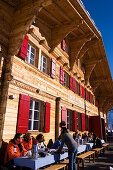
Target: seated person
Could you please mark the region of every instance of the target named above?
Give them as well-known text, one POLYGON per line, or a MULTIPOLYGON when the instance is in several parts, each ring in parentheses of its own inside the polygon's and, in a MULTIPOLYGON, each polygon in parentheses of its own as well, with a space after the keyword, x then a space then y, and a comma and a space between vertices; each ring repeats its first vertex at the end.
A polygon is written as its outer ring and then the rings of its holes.
POLYGON ((9 141, 8 146, 7 144, 7 149, 5 155, 5 159, 4 161, 7 167, 8 166, 10 168, 12 168, 14 164, 14 158, 18 157, 25 156, 28 154, 27 150, 25 149, 22 142, 22 138, 21 135, 23 134, 19 133, 16 133, 13 139, 9 141))
POLYGON ((88 141, 89 143, 93 142, 93 139, 90 132, 88 134, 88 141))
POLYGON ((56 141, 54 143, 52 147, 52 149, 57 149, 61 144, 61 134, 56 141))
POLYGON ((30 135, 30 133, 26 133, 23 137, 23 142, 24 148, 28 151, 32 149, 32 139, 30 135))
POLYGON ((84 139, 86 143, 88 141, 88 137, 86 133, 84 133, 84 139))
POLYGON ((45 148, 46 147, 44 143, 44 136, 41 134, 40 134, 36 136, 37 146, 38 144, 38 149, 45 148))
POLYGON ((100 139, 94 134, 93 135, 93 143, 94 143, 92 148, 94 149, 95 148, 101 148, 102 147, 102 143, 100 139))
POLYGON ((74 138, 75 142, 78 137, 78 132, 74 132, 76 133, 73 133, 73 140, 74 138))
POLYGON ((47 148, 51 149, 53 145, 53 141, 54 140, 50 139, 47 145, 47 148))

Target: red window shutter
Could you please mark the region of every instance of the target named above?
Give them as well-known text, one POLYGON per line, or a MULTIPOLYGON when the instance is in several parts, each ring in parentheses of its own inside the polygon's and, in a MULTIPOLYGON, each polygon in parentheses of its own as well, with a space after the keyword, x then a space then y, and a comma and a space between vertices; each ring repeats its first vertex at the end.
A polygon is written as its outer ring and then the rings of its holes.
POLYGON ((82 131, 85 131, 85 115, 86 114, 82 113, 82 131))
POLYGON ((60 82, 63 86, 64 82, 64 71, 63 67, 60 67, 60 82))
POLYGON ((77 131, 77 112, 75 111, 73 111, 73 123, 74 121, 73 126, 73 131, 77 131))
POLYGON ((66 47, 65 40, 62 40, 61 45, 62 50, 65 51, 66 47))
POLYGON ((51 107, 50 103, 46 102, 45 115, 45 131, 46 133, 50 132, 50 107, 51 107))
POLYGON ((84 90, 84 87, 82 85, 82 96, 85 100, 84 90))
POLYGON ((69 76, 70 80, 69 78, 70 82, 70 90, 72 90, 72 76, 71 75, 69 76))
POLYGON ((56 77, 56 61, 53 59, 51 59, 51 76, 54 80, 56 77))
POLYGON ((61 121, 65 121, 67 124, 67 112, 66 108, 62 106, 61 109, 61 121))
POLYGON ((85 98, 87 101, 87 89, 85 87, 85 98))
POLYGON ((30 96, 28 96, 21 94, 20 97, 19 109, 18 118, 17 129, 17 133, 26 133, 28 130, 29 114, 30 102, 30 96))
POLYGON ((27 57, 27 53, 28 43, 29 37, 26 35, 21 46, 21 48, 19 54, 22 58, 26 59, 27 57))
POLYGON ((74 77, 73 80, 73 92, 76 92, 76 81, 74 77))

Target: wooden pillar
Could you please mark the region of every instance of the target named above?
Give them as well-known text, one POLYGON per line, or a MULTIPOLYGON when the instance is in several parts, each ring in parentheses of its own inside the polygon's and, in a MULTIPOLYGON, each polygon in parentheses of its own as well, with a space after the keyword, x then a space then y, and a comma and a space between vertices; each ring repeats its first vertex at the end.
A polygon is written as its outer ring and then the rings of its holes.
POLYGON ((59 117, 60 113, 60 107, 61 99, 62 98, 58 97, 56 99, 56 108, 55 121, 55 140, 58 138, 59 134, 59 122, 60 124, 59 119, 60 115, 59 117))
POLYGON ((12 78, 11 74, 12 68, 12 61, 13 57, 11 55, 7 55, 4 59, 2 71, 1 78, 1 86, 0 91, 1 89, 0 102, 0 147, 1 149, 2 141, 3 131, 4 127, 4 123, 6 110, 7 100, 8 94, 9 82, 12 78))
POLYGON ((1 63, 2 57, 2 53, 1 44, 0 47, 0 66, 1 68, 1 63))
POLYGON ((80 59, 78 59, 78 68, 81 69, 81 66, 80 59))

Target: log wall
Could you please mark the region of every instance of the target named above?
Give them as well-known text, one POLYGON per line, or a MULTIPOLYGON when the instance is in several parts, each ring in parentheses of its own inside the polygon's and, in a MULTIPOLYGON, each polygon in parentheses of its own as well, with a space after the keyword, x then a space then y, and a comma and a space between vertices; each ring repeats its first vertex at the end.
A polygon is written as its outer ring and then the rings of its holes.
MULTIPOLYGON (((64 68, 66 72, 74 77, 85 87, 84 83, 80 82, 84 77, 83 72, 75 65, 72 71, 69 71, 69 57, 65 52, 61 50, 60 45, 54 50, 54 53, 49 53, 48 50, 49 50, 47 44, 40 45, 39 41, 35 38, 32 35, 28 34, 29 38, 29 43, 33 45, 37 50, 36 59, 36 66, 34 66, 23 60, 17 56, 14 56, 12 70, 12 74, 13 78, 10 82, 8 93, 8 97, 10 95, 14 95, 18 98, 14 99, 10 99, 8 98, 7 102, 7 106, 4 127, 3 136, 3 140, 5 141, 9 141, 14 135, 16 131, 17 121, 18 112, 19 96, 21 94, 29 95, 33 99, 51 103, 50 120, 50 133, 44 133, 45 141, 46 144, 49 140, 51 138, 55 141, 55 125, 56 103, 56 99, 57 97, 61 98, 60 104, 59 115, 59 123, 61 120, 61 106, 63 106, 71 110, 76 110, 76 111, 81 113, 85 113, 84 103, 84 99, 80 97, 80 96, 76 94, 68 88, 60 84, 60 66, 62 66, 63 68, 64 63, 67 63, 65 67, 64 68), (50 58, 54 58, 56 61, 56 79, 52 79, 49 75, 39 70, 39 49, 50 58), (75 77, 72 72, 76 72, 80 75, 81 79, 81 80, 75 75, 75 77), (37 93, 37 89, 39 89, 42 91, 39 93, 37 93), (61 59, 58 59, 59 56, 61 56, 61 59)), ((98 115, 98 111, 97 107, 87 101, 86 102, 86 114, 89 115, 98 115)), ((43 39, 43 38, 39 32, 39 30, 34 27, 33 28, 35 29, 35 33, 38 37, 39 40, 43 39)), ((33 130, 32 135, 36 136, 37 134, 42 132, 34 132, 33 130)), ((59 132, 60 134, 60 130, 59 128, 59 132)))

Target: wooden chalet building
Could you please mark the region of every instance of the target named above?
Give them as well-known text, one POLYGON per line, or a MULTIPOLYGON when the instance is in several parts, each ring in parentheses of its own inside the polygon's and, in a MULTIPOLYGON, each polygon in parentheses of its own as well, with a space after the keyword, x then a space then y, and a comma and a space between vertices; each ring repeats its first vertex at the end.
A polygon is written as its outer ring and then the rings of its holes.
POLYGON ((43 133, 45 138, 45 144, 51 139, 55 140, 58 136, 60 132, 59 124, 62 120, 66 121, 66 125, 70 133, 77 131, 83 132, 86 131, 93 131, 100 137, 105 139, 105 123, 107 123, 107 114, 112 106, 112 97, 113 93, 112 84, 112 79, 103 42, 101 34, 96 27, 94 22, 80 0, 62 0, 48 1, 40 0, 30 1, 24 0, 19 4, 18 0, 12 1, 4 0, 0 2, 3 9, 0 20, 1 24, 0 33, 0 42, 1 46, 0 61, 1 82, 0 119, 0 134, 2 139, 7 142, 12 138, 16 132, 24 133, 28 131, 34 136, 40 133, 43 133))

